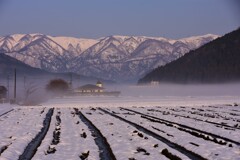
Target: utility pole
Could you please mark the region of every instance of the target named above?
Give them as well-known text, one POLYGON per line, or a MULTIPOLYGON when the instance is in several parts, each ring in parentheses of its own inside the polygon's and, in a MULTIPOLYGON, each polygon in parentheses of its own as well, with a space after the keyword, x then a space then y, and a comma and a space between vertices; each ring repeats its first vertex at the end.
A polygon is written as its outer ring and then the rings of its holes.
POLYGON ((72 73, 70 73, 70 87, 72 87, 72 79, 73 81, 72 73))
POLYGON ((26 76, 24 74, 24 89, 26 89, 26 76))
POLYGON ((69 86, 69 90, 71 93, 72 89, 72 81, 73 77, 72 79, 72 73, 70 73, 70 77, 69 86))
POLYGON ((14 70, 14 103, 16 103, 16 67, 14 70))
POLYGON ((7 94, 7 98, 9 102, 9 93, 10 95, 9 91, 10 93, 9 85, 10 77, 8 73, 7 78, 7 90, 8 88, 7 94))

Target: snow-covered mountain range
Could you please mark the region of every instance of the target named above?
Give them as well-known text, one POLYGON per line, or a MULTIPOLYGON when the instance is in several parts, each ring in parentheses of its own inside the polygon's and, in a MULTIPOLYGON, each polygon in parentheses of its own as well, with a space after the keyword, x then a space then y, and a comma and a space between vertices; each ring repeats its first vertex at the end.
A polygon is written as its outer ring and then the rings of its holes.
POLYGON ((153 69, 159 66, 164 65, 182 56, 186 53, 203 45, 217 38, 219 36, 210 34, 180 39, 176 40, 159 37, 131 36, 110 36, 97 39, 83 39, 68 37, 56 37, 40 34, 16 34, 0 37, 0 53, 3 53, 19 60, 33 67, 40 68, 48 71, 57 72, 73 72, 82 74, 87 76, 91 76, 118 81, 132 80, 136 80, 138 79, 153 69))

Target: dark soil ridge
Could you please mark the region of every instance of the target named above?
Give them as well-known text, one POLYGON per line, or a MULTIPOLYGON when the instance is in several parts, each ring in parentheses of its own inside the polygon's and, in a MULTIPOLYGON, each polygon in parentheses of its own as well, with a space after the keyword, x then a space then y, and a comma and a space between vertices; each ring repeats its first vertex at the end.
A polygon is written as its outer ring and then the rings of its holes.
POLYGON ((154 138, 159 140, 160 141, 164 143, 173 149, 178 151, 191 159, 198 160, 207 160, 207 159, 193 152, 188 150, 184 147, 176 143, 172 142, 169 140, 157 134, 156 133, 149 130, 133 122, 127 120, 121 117, 107 111, 101 108, 97 108, 100 110, 107 114, 108 114, 120 120, 129 124, 134 127, 140 131, 145 133, 154 138))
POLYGON ((13 111, 15 109, 12 109, 0 115, 0 117, 9 113, 13 111))
MULTIPOLYGON (((185 118, 193 119, 199 121, 206 123, 212 124, 220 126, 225 127, 232 129, 239 129, 240 131, 240 128, 239 128, 225 124, 221 123, 213 122, 209 121, 205 121, 201 119, 197 118, 190 117, 174 113, 170 113, 170 115, 177 116, 185 118)), ((195 113, 191 111, 190 112, 188 111, 188 113, 193 114, 191 115, 196 115, 201 116, 207 118, 207 116, 197 113, 195 113)), ((157 109, 153 109, 155 110, 149 110, 147 111, 155 112, 159 112, 164 113, 164 111, 161 111, 157 109)), ((232 119, 238 121, 240 120, 238 119, 232 119)), ((221 119, 224 119, 224 117, 221 117, 221 119)), ((176 112, 176 111, 171 110, 171 111, 176 112)), ((186 113, 187 111, 183 111, 186 113)), ((229 112, 224 112, 227 113, 229 112)), ((228 113, 231 114, 233 113, 228 113)), ((212 116, 211 118, 213 118, 212 116)), ((228 116, 227 118, 229 118, 228 116)))
POLYGON ((37 151, 37 148, 41 145, 42 141, 45 137, 48 131, 50 126, 51 120, 54 110, 54 108, 50 108, 47 114, 46 113, 46 117, 43 122, 43 126, 41 130, 36 136, 28 145, 25 149, 22 155, 19 156, 19 160, 31 160, 33 156, 34 156, 37 151))
POLYGON ((183 128, 186 128, 191 130, 196 131, 200 133, 202 133, 213 137, 214 138, 218 138, 226 141, 229 142, 233 143, 239 146, 240 146, 240 142, 235 141, 231 139, 224 137, 211 133, 204 131, 194 128, 192 128, 192 127, 181 124, 174 122, 173 122, 163 119, 149 115, 136 111, 130 109, 124 108, 121 107, 120 109, 126 110, 143 116, 148 117, 159 120, 164 121, 168 123, 169 123, 173 124, 178 125, 183 128))
POLYGON ((95 142, 99 149, 99 156, 101 160, 116 160, 116 158, 112 151, 112 150, 107 140, 102 134, 98 128, 88 119, 85 117, 83 113, 76 108, 74 108, 76 112, 76 113, 84 124, 87 126, 92 134, 92 135, 97 136, 94 139, 95 142))

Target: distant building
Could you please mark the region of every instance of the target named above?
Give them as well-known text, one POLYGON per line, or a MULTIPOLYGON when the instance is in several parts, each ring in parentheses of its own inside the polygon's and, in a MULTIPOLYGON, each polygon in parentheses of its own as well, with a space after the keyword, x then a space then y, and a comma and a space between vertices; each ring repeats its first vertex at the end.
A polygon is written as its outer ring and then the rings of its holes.
POLYGON ((74 94, 76 95, 80 95, 84 96, 88 95, 93 96, 119 96, 121 92, 119 91, 105 91, 105 88, 103 88, 103 83, 99 81, 97 81, 96 85, 90 84, 88 84, 81 86, 74 90, 74 94))
POLYGON ((97 85, 88 84, 80 87, 75 90, 76 93, 99 93, 104 92, 104 88, 102 86, 104 85, 99 81, 95 84, 97 85))
POLYGON ((97 81, 96 86, 101 87, 103 87, 103 83, 99 81, 97 81))
POLYGON ((2 99, 6 98, 7 94, 7 91, 6 87, 2 86, 0 86, 0 99, 2 99))
POLYGON ((151 83, 150 84, 154 86, 159 85, 159 81, 151 81, 151 83))

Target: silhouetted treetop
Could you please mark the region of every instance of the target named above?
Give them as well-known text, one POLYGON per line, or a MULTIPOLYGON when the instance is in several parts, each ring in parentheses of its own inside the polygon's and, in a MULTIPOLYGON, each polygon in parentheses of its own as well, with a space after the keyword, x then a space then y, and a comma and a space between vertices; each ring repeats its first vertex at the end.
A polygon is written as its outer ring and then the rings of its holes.
POLYGON ((48 83, 46 88, 48 92, 49 91, 55 93, 63 93, 68 91, 69 87, 67 82, 61 79, 56 79, 52 80, 48 83))

